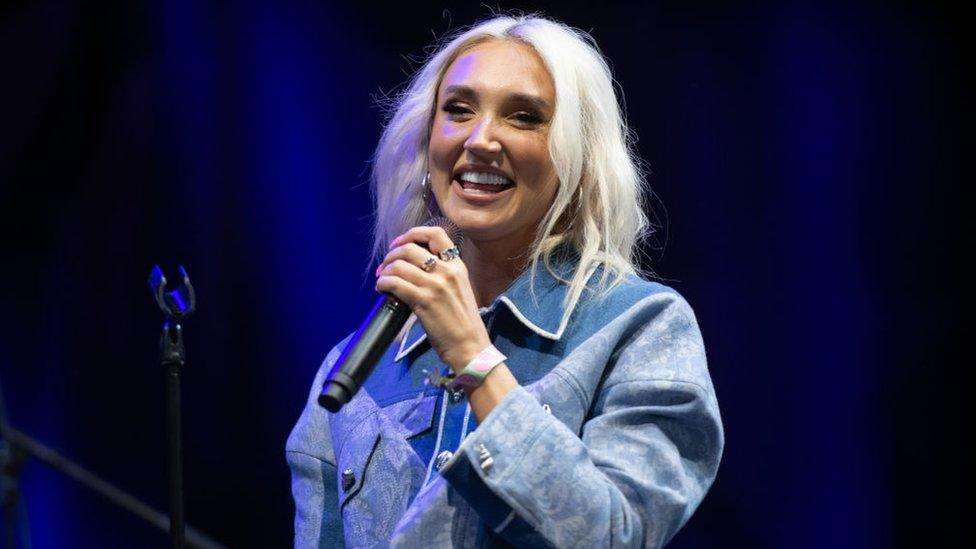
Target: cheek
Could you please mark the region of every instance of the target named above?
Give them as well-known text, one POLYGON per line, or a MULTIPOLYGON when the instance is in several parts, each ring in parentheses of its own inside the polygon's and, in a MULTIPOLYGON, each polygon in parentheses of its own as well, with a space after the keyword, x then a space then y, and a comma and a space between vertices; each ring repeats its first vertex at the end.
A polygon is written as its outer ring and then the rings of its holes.
POLYGON ((548 155, 548 150, 544 149, 541 153, 536 167, 537 171, 536 176, 537 187, 533 189, 534 193, 533 202, 535 203, 537 212, 540 218, 544 216, 549 210, 554 202, 559 189, 559 184, 555 169, 548 155))
POLYGON ((453 124, 448 121, 443 119, 438 114, 433 123, 431 129, 431 142, 448 143, 454 144, 463 138, 463 128, 456 124, 453 124))
POLYGON ((557 179, 554 166, 551 160, 546 142, 542 140, 537 140, 532 142, 524 144, 523 167, 524 171, 522 175, 526 180, 531 182, 532 191, 541 199, 548 199, 554 197, 557 184, 557 179))
POLYGON ((558 189, 558 186, 554 181, 550 184, 546 185, 535 201, 537 205, 537 217, 542 218, 549 212, 555 200, 558 189))
POLYGON ((463 136, 458 128, 453 127, 448 124, 439 124, 435 122, 431 130, 431 135, 430 142, 428 146, 428 159, 431 166, 437 168, 444 170, 453 170, 454 158, 463 144, 463 136))

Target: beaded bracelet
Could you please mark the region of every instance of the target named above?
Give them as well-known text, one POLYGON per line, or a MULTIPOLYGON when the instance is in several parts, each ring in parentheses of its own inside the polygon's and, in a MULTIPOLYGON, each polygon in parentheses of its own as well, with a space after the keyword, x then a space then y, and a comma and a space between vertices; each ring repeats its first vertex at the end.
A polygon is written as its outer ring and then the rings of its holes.
POLYGON ((464 388, 471 389, 480 385, 493 369, 506 360, 506 356, 499 351, 493 345, 489 344, 490 345, 483 350, 459 373, 445 386, 449 391, 458 391, 464 388))

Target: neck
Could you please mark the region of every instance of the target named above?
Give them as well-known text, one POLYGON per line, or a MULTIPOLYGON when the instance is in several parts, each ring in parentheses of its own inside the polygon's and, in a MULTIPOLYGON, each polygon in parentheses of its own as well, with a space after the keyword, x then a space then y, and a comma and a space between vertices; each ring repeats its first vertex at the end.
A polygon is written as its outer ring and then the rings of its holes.
POLYGON ((504 243, 486 242, 478 242, 467 240, 464 244, 464 260, 478 307, 484 307, 490 305, 519 275, 525 267, 525 257, 513 257, 510 246, 498 245, 504 243))

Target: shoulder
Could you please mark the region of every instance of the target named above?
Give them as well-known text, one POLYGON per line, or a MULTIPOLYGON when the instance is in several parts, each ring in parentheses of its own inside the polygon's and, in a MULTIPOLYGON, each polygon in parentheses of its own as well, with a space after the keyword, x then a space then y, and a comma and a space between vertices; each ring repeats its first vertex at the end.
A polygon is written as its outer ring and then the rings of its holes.
POLYGON ((610 362, 614 365, 608 383, 635 381, 684 381, 710 392, 711 388, 705 355, 704 343, 695 314, 686 299, 672 287, 635 276, 630 276, 616 286, 601 293, 594 293, 580 303, 579 322, 591 327, 593 335, 613 346, 610 362))
POLYGON ((602 326, 617 320, 630 324, 643 325, 655 320, 662 320, 666 317, 678 316, 694 322, 694 314, 687 300, 675 288, 631 274, 615 285, 602 290, 587 290, 579 302, 580 316, 590 321, 598 321, 602 326))

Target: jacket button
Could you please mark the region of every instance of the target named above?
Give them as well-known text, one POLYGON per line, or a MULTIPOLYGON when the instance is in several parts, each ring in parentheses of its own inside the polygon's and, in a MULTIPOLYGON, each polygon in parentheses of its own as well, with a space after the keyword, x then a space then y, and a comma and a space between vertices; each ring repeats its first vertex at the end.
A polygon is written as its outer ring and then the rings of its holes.
POLYGON ((438 471, 442 469, 453 456, 453 452, 445 450, 438 454, 435 465, 438 471))
POLYGON ((489 473, 493 466, 493 458, 489 457, 482 461, 480 465, 483 472, 487 474, 489 473))
POLYGON ((341 482, 343 490, 347 491, 352 488, 355 484, 355 472, 351 469, 345 469, 341 475, 341 482))
POLYGON ((543 404, 542 407, 545 412, 551 414, 551 408, 549 404, 543 404))
POLYGON ((484 444, 480 445, 479 454, 480 467, 485 474, 489 473, 493 466, 493 459, 490 452, 484 444))

